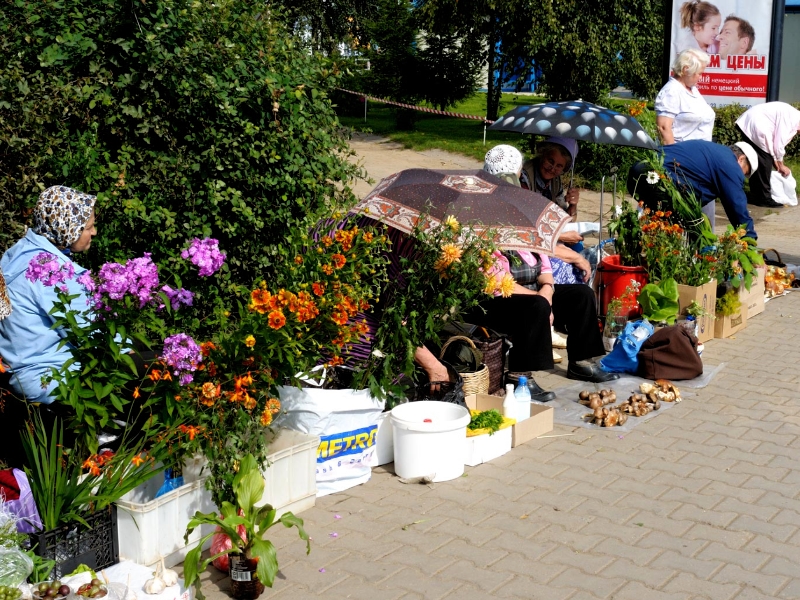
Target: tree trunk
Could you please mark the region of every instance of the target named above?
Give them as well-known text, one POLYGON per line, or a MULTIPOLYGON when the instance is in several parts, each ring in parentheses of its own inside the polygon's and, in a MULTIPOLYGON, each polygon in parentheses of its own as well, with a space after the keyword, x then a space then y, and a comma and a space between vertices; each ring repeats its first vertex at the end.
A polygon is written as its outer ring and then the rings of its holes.
POLYGON ((489 14, 489 27, 487 69, 487 93, 486 116, 488 120, 496 120, 497 116, 498 106, 496 100, 494 70, 495 57, 497 38, 495 23, 495 14, 492 9, 489 14))

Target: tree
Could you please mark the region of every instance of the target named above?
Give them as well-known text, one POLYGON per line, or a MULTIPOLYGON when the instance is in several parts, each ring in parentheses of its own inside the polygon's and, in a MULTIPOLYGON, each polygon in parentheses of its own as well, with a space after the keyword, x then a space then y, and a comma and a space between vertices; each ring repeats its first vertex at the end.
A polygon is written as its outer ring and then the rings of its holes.
MULTIPOLYGON (((346 161, 348 146, 327 95, 339 81, 338 64, 305 51, 301 42, 290 35, 272 11, 243 0, 208 3, 191 0, 152 0, 130 3, 113 0, 3 0, 0 15, 0 47, 6 59, 0 73, 0 196, 22 222, 41 189, 58 183, 98 194, 99 232, 90 257, 94 263, 151 252, 154 260, 171 259, 191 237, 216 237, 228 255, 221 285, 247 284, 268 274, 271 263, 282 258, 280 242, 288 228, 302 228, 322 207, 354 199, 346 183, 361 172, 346 161)), ((195 281, 192 288, 208 299, 221 292, 204 281, 195 281)))

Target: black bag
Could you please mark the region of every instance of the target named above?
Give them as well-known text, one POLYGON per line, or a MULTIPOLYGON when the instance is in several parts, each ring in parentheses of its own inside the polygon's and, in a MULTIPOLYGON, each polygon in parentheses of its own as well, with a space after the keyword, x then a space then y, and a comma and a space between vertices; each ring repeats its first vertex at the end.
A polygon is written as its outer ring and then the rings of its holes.
POLYGON ((448 402, 456 404, 467 408, 465 401, 464 386, 464 381, 460 374, 447 363, 442 363, 447 367, 450 378, 450 381, 432 382, 426 382, 421 384, 416 387, 414 398, 410 401, 422 401, 427 400, 448 402))
POLYGON ((644 378, 653 379, 684 380, 693 379, 703 373, 703 363, 697 352, 698 339, 679 324, 656 330, 643 344, 638 354, 639 364, 639 375, 644 378))

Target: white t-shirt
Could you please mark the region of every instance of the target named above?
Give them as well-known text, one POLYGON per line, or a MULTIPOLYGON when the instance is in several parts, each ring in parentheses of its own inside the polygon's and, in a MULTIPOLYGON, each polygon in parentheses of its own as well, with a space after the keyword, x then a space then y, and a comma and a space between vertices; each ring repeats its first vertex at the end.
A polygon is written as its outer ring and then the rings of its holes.
POLYGON ((690 92, 680 81, 671 78, 659 92, 655 101, 655 109, 657 116, 665 116, 673 119, 672 129, 675 143, 690 140, 702 140, 711 141, 715 117, 715 113, 700 93, 695 85, 690 92))

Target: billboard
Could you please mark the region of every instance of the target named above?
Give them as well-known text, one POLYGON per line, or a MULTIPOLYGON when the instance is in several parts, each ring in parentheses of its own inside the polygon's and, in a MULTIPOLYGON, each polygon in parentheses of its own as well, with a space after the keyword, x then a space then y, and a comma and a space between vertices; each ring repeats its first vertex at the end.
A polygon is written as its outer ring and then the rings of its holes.
POLYGON ((749 106, 767 101, 770 48, 772 32, 773 0, 723 0, 701 1, 672 0, 670 43, 670 65, 679 53, 688 48, 698 48, 710 54, 711 61, 697 85, 707 102, 713 107, 736 103, 749 106))

